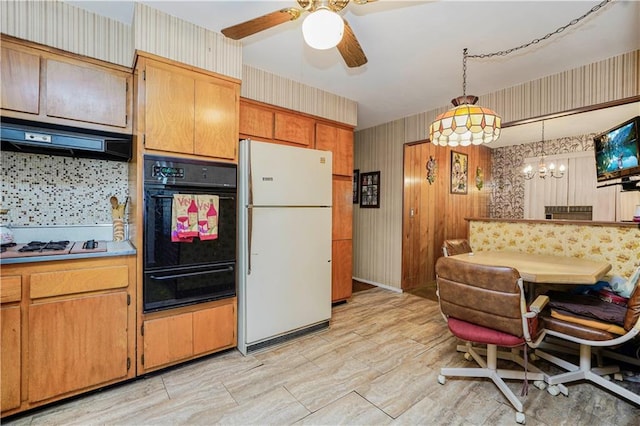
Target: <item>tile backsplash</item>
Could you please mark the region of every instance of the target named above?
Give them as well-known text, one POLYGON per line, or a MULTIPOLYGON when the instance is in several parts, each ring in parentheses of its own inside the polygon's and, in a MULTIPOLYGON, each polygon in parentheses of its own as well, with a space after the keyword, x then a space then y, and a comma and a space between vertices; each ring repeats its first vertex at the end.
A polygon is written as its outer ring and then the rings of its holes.
POLYGON ((0 183, 2 209, 9 209, 10 224, 16 226, 92 225, 111 223, 111 206, 109 198, 114 195, 123 203, 128 194, 128 163, 121 162, 64 157, 3 151, 1 155, 2 179, 0 183))

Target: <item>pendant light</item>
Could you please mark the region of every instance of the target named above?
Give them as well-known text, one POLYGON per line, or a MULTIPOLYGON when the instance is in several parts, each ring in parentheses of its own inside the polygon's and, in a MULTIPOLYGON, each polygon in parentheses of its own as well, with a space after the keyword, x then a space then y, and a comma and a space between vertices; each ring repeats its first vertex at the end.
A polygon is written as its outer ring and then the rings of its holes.
POLYGON ((463 95, 452 100, 453 108, 438 116, 429 128, 429 138, 433 144, 444 146, 459 146, 479 145, 497 140, 500 136, 501 118, 491 109, 475 105, 478 99, 476 96, 466 96, 466 73, 467 51, 466 47, 463 51, 463 95))

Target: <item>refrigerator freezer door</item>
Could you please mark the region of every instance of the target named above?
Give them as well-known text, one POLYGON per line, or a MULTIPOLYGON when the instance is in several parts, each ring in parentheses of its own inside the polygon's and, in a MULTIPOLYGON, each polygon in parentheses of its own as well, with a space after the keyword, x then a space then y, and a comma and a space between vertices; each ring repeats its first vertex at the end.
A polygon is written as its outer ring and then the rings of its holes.
POLYGON ((250 145, 250 164, 252 200, 249 201, 255 206, 332 206, 332 152, 324 151, 253 141, 247 141, 250 145))
POLYGON ((250 274, 245 275, 246 282, 244 288, 240 288, 245 317, 243 334, 245 342, 238 342, 242 346, 269 339, 319 322, 326 321, 331 318, 331 208, 317 208, 293 207, 291 208, 254 208, 251 241, 250 274))

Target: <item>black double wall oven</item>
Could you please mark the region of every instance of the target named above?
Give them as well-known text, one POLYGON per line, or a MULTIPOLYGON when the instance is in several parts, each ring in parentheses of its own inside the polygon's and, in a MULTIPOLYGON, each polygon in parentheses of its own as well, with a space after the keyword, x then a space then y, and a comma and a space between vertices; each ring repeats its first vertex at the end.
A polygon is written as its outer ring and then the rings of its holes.
POLYGON ((151 312, 231 297, 236 295, 236 240, 237 168, 235 164, 218 163, 156 156, 144 156, 144 239, 143 288, 144 312, 151 312), (173 242, 171 236, 175 225, 172 221, 172 207, 175 194, 214 195, 219 197, 218 220, 218 238, 204 241, 195 236, 191 242, 173 242))

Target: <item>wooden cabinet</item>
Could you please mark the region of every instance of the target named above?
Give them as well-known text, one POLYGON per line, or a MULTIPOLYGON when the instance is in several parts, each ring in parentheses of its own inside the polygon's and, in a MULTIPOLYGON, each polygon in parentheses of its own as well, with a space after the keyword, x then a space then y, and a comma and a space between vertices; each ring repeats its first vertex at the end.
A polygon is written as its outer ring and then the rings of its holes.
POLYGON ((237 326, 237 301, 234 297, 218 301, 186 308, 151 314, 144 320, 141 335, 143 352, 140 361, 140 368, 146 372, 154 370, 194 358, 200 356, 236 346, 237 326))
POLYGON ((352 184, 353 162, 353 128, 281 108, 246 99, 241 99, 240 106, 240 137, 247 137, 269 142, 308 147, 332 152, 333 195, 332 222, 333 263, 332 270, 332 303, 348 299, 352 292, 352 223, 353 213, 352 184))
POLYGON ((272 107, 244 99, 240 102, 240 125, 239 130, 241 137, 248 137, 263 141, 308 147, 312 149, 315 145, 315 128, 316 122, 315 118, 291 111, 280 108, 272 107))
POLYGON ((352 293, 352 273, 353 269, 352 252, 352 240, 337 240, 332 242, 332 302, 345 300, 351 297, 352 293))
POLYGON ((239 81, 192 68, 141 52, 136 61, 136 74, 138 79, 139 131, 144 141, 144 149, 204 156, 229 161, 237 161, 238 126, 239 110, 239 81))
POLYGON ((353 132, 352 130, 321 123, 316 123, 316 149, 332 151, 333 155, 333 174, 341 176, 351 177, 353 173, 353 132))
POLYGON ((70 392, 126 378, 128 369, 127 318, 128 320, 127 294, 124 290, 112 293, 34 304, 29 307, 29 366, 28 385, 30 402, 37 402, 70 392))
POLYGON ((0 380, 0 405, 3 412, 18 408, 21 403, 21 357, 22 353, 21 344, 21 308, 20 304, 21 296, 21 276, 3 276, 0 285, 0 300, 2 304, 0 308, 0 353, 0 367, 1 371, 0 380))
POLYGON ((2 265, 2 416, 12 414, 134 377, 136 372, 131 363, 135 357, 135 305, 131 298, 135 284, 135 256, 124 256, 2 265))
POLYGON ((48 47, 3 36, 2 41, 1 85, 2 93, 1 104, 3 116, 42 122, 130 134, 132 130, 131 112, 132 108, 132 98, 129 90, 132 85, 132 74, 129 69, 108 63, 75 55, 48 47))

